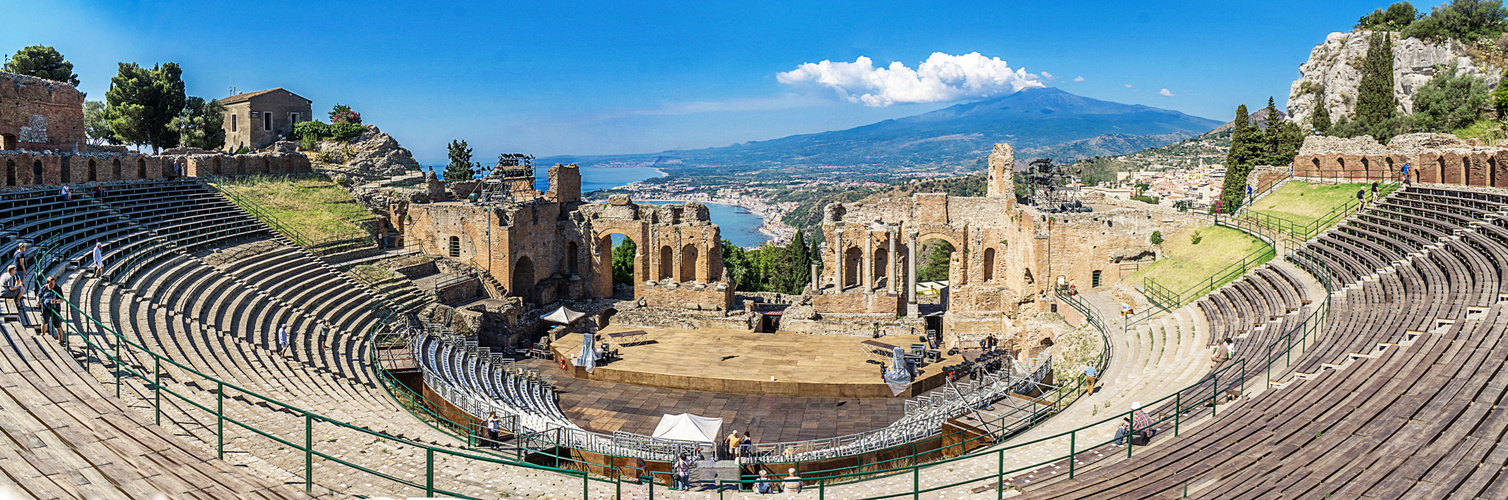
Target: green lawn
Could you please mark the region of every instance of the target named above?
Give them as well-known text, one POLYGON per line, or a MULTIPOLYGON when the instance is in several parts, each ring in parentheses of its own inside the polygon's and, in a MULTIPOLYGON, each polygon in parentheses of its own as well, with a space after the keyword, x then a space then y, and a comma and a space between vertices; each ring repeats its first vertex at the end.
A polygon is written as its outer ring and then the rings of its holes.
POLYGON ((364 230, 353 221, 373 218, 371 214, 363 208, 342 188, 332 181, 320 178, 288 179, 273 177, 248 176, 228 179, 226 183, 232 190, 260 204, 269 214, 315 241, 340 236, 347 237, 364 234, 364 230))
MULTIPOLYGON (((1161 285, 1178 294, 1198 285, 1207 284, 1212 276, 1260 249, 1270 247, 1264 242, 1236 229, 1215 226, 1199 228, 1187 228, 1166 238, 1162 246, 1164 258, 1136 272, 1129 277, 1131 284, 1142 284, 1145 278, 1151 278, 1161 285), (1193 245, 1191 236, 1197 230, 1202 237, 1199 244, 1193 245)), ((1238 271, 1217 281, 1208 289, 1213 290, 1241 275, 1238 271)), ((1272 257, 1271 253, 1248 267, 1259 265, 1272 257)), ((1185 302, 1193 297, 1185 297, 1185 302)))
MULTIPOLYGON (((1365 189, 1370 200, 1370 183, 1326 184, 1314 184, 1302 181, 1293 180, 1260 200, 1249 209, 1253 211, 1286 219, 1299 227, 1306 227, 1314 224, 1316 220, 1329 216, 1348 203, 1354 202, 1357 190, 1365 189)), ((1396 188, 1396 184, 1380 186, 1382 196, 1389 194, 1396 188)), ((1343 217, 1329 217, 1327 227, 1342 219, 1343 217)), ((1322 227, 1313 231, 1316 233, 1326 228, 1322 227)))

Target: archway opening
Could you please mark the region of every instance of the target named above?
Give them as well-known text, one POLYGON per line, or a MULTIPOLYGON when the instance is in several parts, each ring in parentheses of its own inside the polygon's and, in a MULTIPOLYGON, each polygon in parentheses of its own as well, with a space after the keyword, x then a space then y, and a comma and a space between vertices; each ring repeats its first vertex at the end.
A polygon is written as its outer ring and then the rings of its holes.
POLYGON ((113 159, 111 167, 111 180, 116 181, 122 180, 122 168, 121 163, 119 158, 115 158, 117 159, 113 159))
POLYGON ((533 302, 533 289, 535 282, 535 270, 531 259, 527 256, 522 256, 515 263, 513 270, 513 276, 511 289, 514 294, 524 298, 524 301, 533 302))
POLYGON ((889 258, 889 254, 887 248, 879 248, 875 250, 873 260, 873 278, 874 286, 879 288, 884 286, 883 280, 887 277, 887 270, 890 265, 889 258))
POLYGON ((631 238, 612 234, 602 236, 597 245, 599 257, 596 272, 598 276, 610 275, 610 295, 621 300, 632 299, 636 284, 636 274, 637 263, 640 258, 637 245, 631 238), (619 239, 622 240, 615 245, 612 240, 619 239))
POLYGON ((862 249, 856 246, 848 249, 844 252, 844 261, 842 267, 843 274, 842 283, 840 288, 846 288, 859 285, 862 268, 861 264, 862 260, 862 249))
POLYGON ((60 167, 60 182, 63 184, 68 184, 72 183, 71 166, 70 157, 64 157, 60 167))
POLYGON ((146 163, 144 159, 137 159, 137 179, 143 179, 147 178, 146 167, 146 163))
POLYGON ((96 160, 90 159, 87 163, 87 182, 94 182, 98 180, 98 169, 96 160))
POLYGON ((984 253, 983 260, 983 277, 986 282, 993 281, 995 276, 996 256, 996 250, 993 248, 987 248, 984 253))
POLYGON ((0 150, 14 150, 18 149, 17 139, 15 135, 11 134, 0 134, 0 150))
POLYGON ((949 289, 952 281, 957 253, 954 246, 947 240, 940 238, 927 238, 919 241, 917 269, 917 285, 916 296, 922 314, 945 311, 948 305, 949 289))
POLYGON ((697 270, 698 256, 698 250, 693 244, 686 244, 682 249, 680 272, 680 281, 686 282, 698 280, 697 270))
POLYGON ((578 259, 579 245, 573 241, 568 241, 566 247, 566 269, 569 274, 574 275, 579 275, 578 268, 578 259))
POLYGON ((6 165, 6 187, 13 187, 17 185, 16 165, 14 160, 7 160, 6 165))
POLYGON ((662 280, 673 278, 674 264, 673 249, 667 245, 660 248, 659 263, 659 271, 657 279, 662 280))
POLYGON ((32 184, 37 185, 41 185, 43 182, 43 174, 44 168, 42 162, 39 160, 34 160, 32 167, 32 184))

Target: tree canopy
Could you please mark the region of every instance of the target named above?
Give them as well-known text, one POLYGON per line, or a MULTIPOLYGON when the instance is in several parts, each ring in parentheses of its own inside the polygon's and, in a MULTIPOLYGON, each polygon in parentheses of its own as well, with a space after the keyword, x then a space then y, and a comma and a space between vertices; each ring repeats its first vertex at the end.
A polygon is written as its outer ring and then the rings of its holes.
POLYGON ((182 111, 174 121, 174 126, 179 132, 181 146, 210 150, 217 150, 224 146, 225 134, 223 127, 224 106, 217 100, 206 101, 199 97, 187 97, 182 111))
POLYGON ((109 122, 106 113, 106 107, 104 103, 99 101, 86 101, 83 108, 85 133, 91 144, 119 144, 120 142, 115 136, 110 128, 109 122))
POLYGON ((175 146, 179 143, 179 131, 171 125, 182 111, 186 100, 180 67, 175 63, 170 62, 158 65, 149 70, 134 63, 120 63, 118 75, 111 79, 111 86, 106 95, 106 116, 111 129, 117 140, 123 143, 151 145, 154 151, 175 146))
POLYGON ((5 63, 4 70, 13 73, 27 75, 50 80, 64 82, 77 86, 80 82, 73 72, 73 64, 65 59, 63 55, 54 48, 50 46, 35 45, 26 47, 19 50, 5 63))
POLYGON ((1450 68, 1435 75, 1418 91, 1414 99, 1414 111, 1413 122, 1416 129, 1420 131, 1437 132, 1449 132, 1469 125, 1478 119, 1489 100, 1488 87, 1482 78, 1457 72, 1455 68, 1450 68))
POLYGON ((1500 35, 1508 26, 1508 10, 1503 7, 1501 0, 1453 0, 1445 4, 1434 7, 1429 15, 1421 17, 1402 30, 1400 36, 1404 38, 1416 38, 1428 40, 1456 39, 1469 42, 1500 35))
POLYGON ((449 162, 443 175, 447 183, 473 179, 476 174, 477 167, 472 162, 472 155, 473 151, 464 140, 453 140, 448 147, 449 162))

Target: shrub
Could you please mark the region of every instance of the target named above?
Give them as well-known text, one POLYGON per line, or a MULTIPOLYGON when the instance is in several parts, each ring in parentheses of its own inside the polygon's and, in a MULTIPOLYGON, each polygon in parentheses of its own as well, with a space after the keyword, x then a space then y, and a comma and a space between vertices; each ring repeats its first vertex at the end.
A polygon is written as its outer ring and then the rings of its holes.
POLYGON ((1133 200, 1155 205, 1159 203, 1159 198, 1150 196, 1142 196, 1132 196, 1131 199, 1133 200))
POLYGON ((1159 245, 1164 242, 1163 236, 1160 231, 1154 231, 1150 237, 1150 243, 1154 245, 1159 245))
POLYGON ((329 125, 330 138, 342 142, 348 142, 364 133, 366 129, 361 125, 359 121, 354 122, 336 122, 329 125))
POLYGON ((347 122, 338 122, 327 124, 317 121, 308 121, 295 124, 292 134, 305 142, 316 142, 322 140, 334 140, 342 142, 348 142, 365 132, 365 127, 359 123, 347 122))
POLYGON ((1431 14, 1420 18, 1403 29, 1399 35, 1403 38, 1417 38, 1427 40, 1437 40, 1454 39, 1471 42, 1483 38, 1489 38, 1504 32, 1508 9, 1504 9, 1500 0, 1453 0, 1447 4, 1434 7, 1431 14))
POLYGON ((1488 87, 1482 78, 1465 74, 1458 74, 1455 68, 1450 68, 1440 72, 1426 83, 1418 92, 1414 100, 1414 113, 1415 125, 1419 130, 1434 132, 1446 132, 1464 127, 1476 121, 1489 99, 1488 87))
POLYGON ((251 151, 249 147, 245 146, 241 146, 240 148, 236 150, 234 154, 246 154, 250 152, 251 151))
POLYGON ((1198 245, 1202 240, 1202 232, 1198 230, 1194 230, 1190 236, 1191 244, 1194 245, 1198 245))

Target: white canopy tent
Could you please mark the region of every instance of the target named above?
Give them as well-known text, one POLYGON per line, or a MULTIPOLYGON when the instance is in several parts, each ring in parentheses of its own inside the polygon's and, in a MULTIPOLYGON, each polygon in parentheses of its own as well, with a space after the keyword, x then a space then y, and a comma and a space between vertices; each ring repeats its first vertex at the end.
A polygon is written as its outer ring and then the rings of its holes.
POLYGON ((721 418, 711 418, 685 413, 673 415, 669 414, 663 415, 651 437, 656 438, 695 442, 702 442, 711 443, 716 442, 722 422, 721 418))
POLYGON ((587 314, 571 310, 563 306, 561 306, 554 311, 548 314, 540 316, 541 320, 563 325, 571 324, 587 314))

